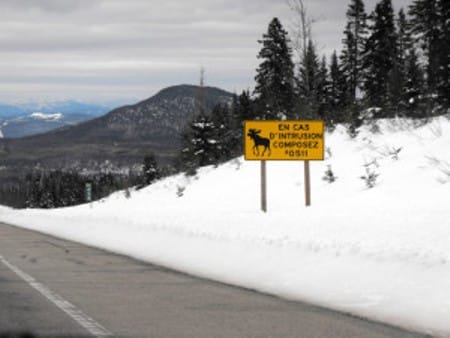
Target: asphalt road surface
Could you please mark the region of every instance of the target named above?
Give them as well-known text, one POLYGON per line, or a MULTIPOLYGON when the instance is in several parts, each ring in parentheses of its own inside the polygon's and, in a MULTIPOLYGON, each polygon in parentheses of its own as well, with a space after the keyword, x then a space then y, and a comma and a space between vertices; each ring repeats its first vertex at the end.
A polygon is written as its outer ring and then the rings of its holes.
POLYGON ((251 291, 201 279, 111 253, 0 223, 0 334, 29 332, 38 337, 219 337, 346 337, 423 337, 417 334, 305 304, 285 300, 251 291))

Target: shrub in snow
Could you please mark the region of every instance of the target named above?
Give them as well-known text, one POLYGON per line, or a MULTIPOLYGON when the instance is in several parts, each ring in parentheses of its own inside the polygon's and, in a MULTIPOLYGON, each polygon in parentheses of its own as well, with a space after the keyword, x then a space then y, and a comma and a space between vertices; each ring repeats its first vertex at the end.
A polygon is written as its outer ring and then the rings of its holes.
POLYGON ((328 159, 332 158, 332 152, 330 147, 326 147, 326 153, 327 159, 328 159))
POLYGON ((398 147, 400 148, 391 148, 388 153, 390 157, 394 160, 398 160, 398 155, 402 149, 402 147, 398 147))
POLYGON ((379 168, 380 165, 379 164, 376 158, 374 158, 369 162, 365 162, 364 167, 369 168, 372 166, 378 168, 379 168))
POLYGON ((389 157, 393 160, 398 160, 399 158, 399 156, 398 156, 402 149, 402 147, 397 147, 399 148, 393 147, 387 147, 387 146, 381 151, 378 152, 385 157, 389 157))
POLYGON ((374 171, 368 166, 366 166, 366 174, 362 176, 359 177, 363 180, 364 180, 365 184, 366 184, 367 188, 373 188, 376 184, 377 177, 380 175, 374 171))
POLYGON ((177 186, 177 195, 178 197, 182 197, 184 194, 184 192, 186 188, 185 186, 177 186))
POLYGON ((239 159, 240 158, 236 158, 233 162, 236 166, 236 170, 240 170, 242 163, 239 159))
POLYGON ((350 124, 347 129, 347 131, 348 135, 352 138, 356 138, 359 132, 356 127, 352 124, 350 124))
POLYGON ((331 183, 335 182, 337 178, 334 174, 331 168, 331 165, 327 165, 327 170, 325 172, 324 176, 321 178, 325 181, 331 184, 331 183))
POLYGON ((369 123, 369 131, 373 134, 377 134, 381 133, 381 130, 379 125, 378 125, 376 120, 374 120, 369 123))

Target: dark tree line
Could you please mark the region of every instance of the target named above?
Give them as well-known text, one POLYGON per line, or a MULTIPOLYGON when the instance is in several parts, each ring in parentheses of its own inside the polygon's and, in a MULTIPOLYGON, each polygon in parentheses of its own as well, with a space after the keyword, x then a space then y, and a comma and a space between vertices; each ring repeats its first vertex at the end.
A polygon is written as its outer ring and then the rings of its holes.
POLYGON ((3 204, 19 208, 53 208, 71 206, 86 203, 86 184, 90 184, 92 189, 92 193, 91 197, 93 201, 103 198, 118 190, 127 189, 133 187, 140 189, 152 183, 163 175, 153 154, 149 154, 144 157, 142 169, 140 173, 131 173, 126 174, 110 173, 101 173, 86 175, 82 175, 74 171, 50 170, 37 170, 25 175, 24 179, 16 182, 3 182, 0 186, 0 199, 3 204))
POLYGON ((329 129, 340 123, 347 124, 350 135, 356 135, 358 128, 366 118, 384 118, 397 117, 423 118, 447 113, 450 105, 450 16, 448 0, 414 0, 407 10, 402 9, 395 15, 391 0, 380 0, 371 14, 366 13, 363 0, 350 0, 346 14, 347 23, 344 28, 341 53, 334 52, 329 59, 319 55, 309 30, 304 32, 305 43, 297 65, 293 61, 293 52, 288 34, 277 17, 271 21, 267 31, 259 41, 261 49, 257 57, 261 62, 256 71, 254 92, 245 91, 229 104, 217 106, 211 113, 201 108, 182 133, 182 150, 178 158, 177 168, 193 175, 199 166, 214 165, 242 154, 243 121, 255 119, 323 119, 329 129))

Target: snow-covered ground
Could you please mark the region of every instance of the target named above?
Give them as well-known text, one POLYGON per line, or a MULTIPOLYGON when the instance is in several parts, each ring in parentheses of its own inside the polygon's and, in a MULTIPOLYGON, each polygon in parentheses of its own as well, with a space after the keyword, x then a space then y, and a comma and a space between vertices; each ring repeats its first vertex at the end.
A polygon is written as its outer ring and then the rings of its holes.
POLYGON ((217 168, 209 167, 201 169, 196 177, 175 176, 164 179, 143 190, 131 192, 131 198, 120 192, 91 205, 52 210, 15 210, 0 206, 0 221, 14 224, 124 254, 196 275, 250 288, 295 300, 300 300, 438 336, 450 336, 450 120, 447 115, 420 126, 406 120, 383 120, 378 122, 379 132, 373 134, 374 126, 364 126, 356 139, 350 139, 342 126, 326 137, 327 155, 325 162, 311 162, 312 186, 312 207, 304 207, 303 163, 299 162, 268 162, 268 213, 259 211, 259 163, 235 159, 217 168), (379 174, 373 188, 367 188, 362 176, 367 176, 366 170, 379 174), (333 184, 322 179, 329 164, 337 179, 333 184))

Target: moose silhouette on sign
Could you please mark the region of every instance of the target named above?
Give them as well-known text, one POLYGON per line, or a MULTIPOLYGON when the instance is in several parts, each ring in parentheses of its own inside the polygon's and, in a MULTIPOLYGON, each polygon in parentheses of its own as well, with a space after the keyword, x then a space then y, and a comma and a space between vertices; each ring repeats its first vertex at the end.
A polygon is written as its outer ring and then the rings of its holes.
POLYGON ((253 129, 249 129, 247 136, 251 138, 252 139, 254 143, 253 150, 254 155, 259 156, 264 156, 265 152, 268 151, 268 153, 269 157, 271 153, 270 144, 270 139, 266 138, 260 136, 261 130, 253 129), (260 145, 264 147, 262 154, 260 154, 259 149, 260 145))

